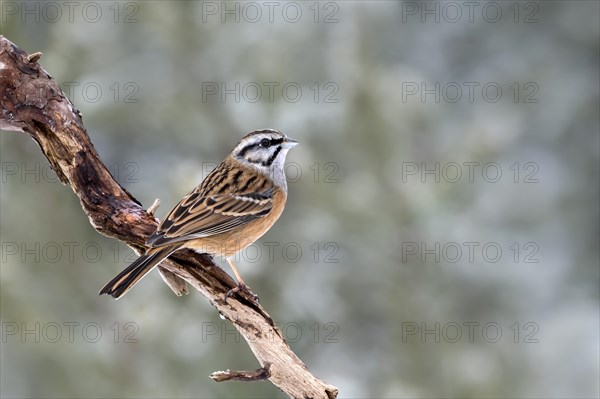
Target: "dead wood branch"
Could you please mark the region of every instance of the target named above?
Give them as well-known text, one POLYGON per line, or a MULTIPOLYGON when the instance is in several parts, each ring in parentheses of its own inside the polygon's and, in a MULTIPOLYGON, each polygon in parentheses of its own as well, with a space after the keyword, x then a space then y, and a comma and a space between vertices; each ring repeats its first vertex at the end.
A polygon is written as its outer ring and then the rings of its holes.
MULTIPOLYGON (((1 102, 0 129, 28 133, 38 144, 62 183, 70 187, 79 198, 83 209, 95 229, 102 234, 122 241, 138 251, 143 251, 146 238, 156 229, 157 222, 153 215, 147 212, 135 198, 115 181, 102 161, 90 140, 83 125, 81 115, 50 75, 43 70, 37 62, 41 58, 41 53, 28 54, 0 35, 0 98, 1 102)), ((221 380, 236 379, 256 380, 267 378, 291 398, 335 398, 338 392, 336 388, 323 382, 310 373, 303 363, 291 350, 265 310, 249 298, 237 296, 224 303, 223 298, 225 293, 235 286, 234 281, 207 256, 197 254, 191 251, 185 250, 177 252, 161 265, 163 270, 183 279, 204 295, 223 317, 231 322, 245 339, 262 367, 254 372, 230 372, 221 380)))

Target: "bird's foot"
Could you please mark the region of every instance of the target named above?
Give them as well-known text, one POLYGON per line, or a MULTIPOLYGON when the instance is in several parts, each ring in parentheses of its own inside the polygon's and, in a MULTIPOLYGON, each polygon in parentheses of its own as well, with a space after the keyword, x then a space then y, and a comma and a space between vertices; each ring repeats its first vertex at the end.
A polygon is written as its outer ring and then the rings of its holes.
POLYGON ((227 303, 227 299, 240 292, 244 292, 250 296, 254 302, 258 303, 259 301, 259 297, 251 291, 249 287, 244 283, 243 282, 239 282, 237 286, 227 292, 224 297, 224 302, 227 303))

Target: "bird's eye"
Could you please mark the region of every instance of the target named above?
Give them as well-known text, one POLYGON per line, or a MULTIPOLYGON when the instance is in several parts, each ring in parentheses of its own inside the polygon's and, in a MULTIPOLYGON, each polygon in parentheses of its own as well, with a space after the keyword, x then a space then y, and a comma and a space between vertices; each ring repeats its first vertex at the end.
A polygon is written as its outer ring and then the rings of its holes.
POLYGON ((272 142, 268 139, 265 138, 260 141, 260 146, 263 147, 267 148, 270 147, 271 143, 272 142))

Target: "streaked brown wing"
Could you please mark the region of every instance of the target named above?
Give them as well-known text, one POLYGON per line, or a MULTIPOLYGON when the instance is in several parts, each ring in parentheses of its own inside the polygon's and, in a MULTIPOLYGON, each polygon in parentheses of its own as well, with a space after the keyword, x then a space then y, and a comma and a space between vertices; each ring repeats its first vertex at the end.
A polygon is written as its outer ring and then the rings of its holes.
POLYGON ((157 247, 182 241, 214 235, 229 231, 234 228, 248 223, 258 218, 264 217, 271 211, 274 191, 271 189, 261 193, 255 192, 240 194, 229 193, 202 197, 197 190, 187 195, 169 214, 161 223, 156 231, 147 241, 147 245, 157 247))

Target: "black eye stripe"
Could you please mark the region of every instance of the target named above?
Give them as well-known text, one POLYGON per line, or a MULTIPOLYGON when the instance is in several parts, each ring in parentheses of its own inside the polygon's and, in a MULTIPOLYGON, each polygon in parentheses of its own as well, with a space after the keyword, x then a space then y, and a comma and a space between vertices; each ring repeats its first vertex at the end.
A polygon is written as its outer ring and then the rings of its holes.
POLYGON ((245 154, 253 148, 257 147, 257 144, 249 144, 241 150, 239 151, 238 156, 240 157, 244 157, 245 154))
MULTIPOLYGON (((238 152, 238 157, 244 157, 250 150, 258 148, 261 146, 261 143, 264 138, 259 141, 260 142, 249 144, 238 152)), ((284 138, 278 138, 276 139, 270 139, 270 147, 277 145, 278 145, 284 142, 284 138)))
POLYGON ((283 139, 281 138, 277 139, 273 139, 263 138, 259 143, 260 146, 265 147, 269 147, 281 144, 283 141, 283 139))

